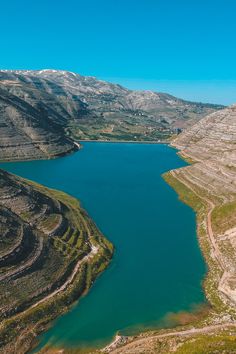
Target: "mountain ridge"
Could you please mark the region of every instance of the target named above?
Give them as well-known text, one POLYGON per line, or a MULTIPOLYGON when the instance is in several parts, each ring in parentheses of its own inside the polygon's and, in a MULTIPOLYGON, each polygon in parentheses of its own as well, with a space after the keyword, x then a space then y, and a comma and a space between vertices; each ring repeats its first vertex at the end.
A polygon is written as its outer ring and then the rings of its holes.
POLYGON ((0 109, 0 137, 5 137, 0 154, 0 160, 19 159, 48 158, 62 155, 76 149, 73 141, 86 140, 107 140, 118 141, 122 140, 135 141, 165 141, 179 129, 187 126, 208 113, 222 108, 224 106, 189 102, 182 100, 168 94, 149 91, 136 91, 89 76, 87 77, 71 72, 45 69, 36 71, 24 70, 0 70, 0 88, 1 92, 0 109), (19 143, 13 150, 14 140, 20 142, 22 146, 29 146, 21 149, 19 143), (30 132, 30 136, 26 136, 26 132, 30 132))

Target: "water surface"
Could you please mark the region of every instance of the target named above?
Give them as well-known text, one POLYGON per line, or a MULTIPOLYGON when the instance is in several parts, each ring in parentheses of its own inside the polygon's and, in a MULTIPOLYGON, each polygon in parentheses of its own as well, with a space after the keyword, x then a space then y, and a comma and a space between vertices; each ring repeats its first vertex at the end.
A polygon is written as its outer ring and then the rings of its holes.
POLYGON ((201 283, 205 272, 205 266, 197 243, 195 217, 194 213, 190 208, 179 201, 177 195, 162 179, 161 174, 171 169, 184 166, 185 162, 178 157, 175 150, 165 145, 105 143, 84 143, 84 148, 75 154, 55 160, 9 163, 0 165, 5 169, 53 188, 65 191, 78 198, 107 238, 113 242, 116 250, 111 266, 101 275, 87 295, 73 306, 72 310, 55 321, 52 327, 42 337, 41 346, 49 342, 55 345, 71 347, 103 345, 109 341, 117 331, 128 333, 136 329, 143 329, 159 325, 167 313, 191 309, 193 305, 202 303, 204 299, 201 283))

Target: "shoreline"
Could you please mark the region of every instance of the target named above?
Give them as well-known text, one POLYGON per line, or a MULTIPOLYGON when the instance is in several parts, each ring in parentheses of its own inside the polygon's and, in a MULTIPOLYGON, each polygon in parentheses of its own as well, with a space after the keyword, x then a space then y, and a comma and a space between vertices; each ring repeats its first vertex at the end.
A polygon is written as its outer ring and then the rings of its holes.
POLYGON ((169 145, 170 143, 170 141, 142 141, 128 140, 130 141, 122 140, 109 140, 111 141, 105 140, 95 140, 85 139, 83 140, 79 139, 78 142, 82 142, 82 143, 86 142, 99 143, 120 143, 137 144, 158 144, 169 145))
POLYGON ((114 141, 100 140, 92 140, 83 139, 85 140, 81 140, 75 141, 73 139, 74 146, 69 150, 56 155, 49 156, 48 158, 46 157, 39 158, 35 159, 31 157, 24 159, 16 159, 12 158, 12 159, 8 158, 4 160, 0 160, 0 164, 5 163, 27 162, 36 161, 41 161, 57 159, 65 157, 77 152, 83 148, 83 144, 84 142, 95 143, 115 143, 126 144, 124 143, 131 144, 135 144, 160 145, 167 145, 172 148, 176 150, 178 150, 173 146, 171 145, 171 141, 141 141, 129 140, 131 141, 121 140, 114 141))
MULTIPOLYGON (((195 338, 199 335, 204 335, 210 334, 215 335, 220 332, 229 330, 231 334, 236 328, 236 323, 227 323, 221 324, 211 325, 199 328, 194 328, 196 327, 177 329, 174 331, 167 330, 160 333, 153 333, 148 336, 143 335, 138 336, 133 339, 131 336, 130 341, 128 337, 121 338, 122 336, 117 335, 111 344, 99 351, 102 353, 108 353, 121 354, 125 353, 134 354, 134 343, 140 350, 141 345, 147 346, 147 342, 156 341, 163 343, 168 343, 168 339, 178 338, 179 339, 184 338, 188 339, 195 338), (122 350, 125 349, 125 351, 122 350), (131 351, 128 350, 131 349, 131 351)), ((169 354, 169 352, 165 352, 165 354, 169 354)))
POLYGON ((74 145, 72 148, 68 150, 63 152, 56 155, 49 156, 48 159, 46 156, 41 158, 34 159, 31 157, 24 159, 12 159, 0 160, 0 164, 3 163, 11 163, 22 162, 41 161, 58 159, 64 157, 68 156, 79 151, 82 147, 81 144, 78 143, 73 141, 74 145))

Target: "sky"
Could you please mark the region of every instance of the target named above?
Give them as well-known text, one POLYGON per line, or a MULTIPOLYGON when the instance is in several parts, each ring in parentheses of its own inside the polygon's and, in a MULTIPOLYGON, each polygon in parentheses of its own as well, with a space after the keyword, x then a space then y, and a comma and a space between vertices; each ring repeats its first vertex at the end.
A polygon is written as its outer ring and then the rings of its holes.
POLYGON ((41 0, 0 0, 0 69, 40 69, 49 68, 73 71, 85 75, 90 75, 120 83, 134 89, 151 89, 168 92, 192 100, 229 104, 236 102, 236 0, 230 0, 41 0))

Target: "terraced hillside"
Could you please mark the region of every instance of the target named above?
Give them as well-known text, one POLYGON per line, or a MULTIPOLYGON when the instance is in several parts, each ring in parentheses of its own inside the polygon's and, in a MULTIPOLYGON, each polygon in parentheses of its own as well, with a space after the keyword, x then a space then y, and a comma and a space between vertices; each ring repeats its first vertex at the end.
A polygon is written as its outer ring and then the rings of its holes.
POLYGON ((181 128, 190 124, 209 113, 223 108, 222 106, 189 102, 179 99, 167 94, 144 91, 132 91, 118 85, 113 84, 90 77, 85 77, 77 74, 64 71, 48 70, 38 71, 0 71, 0 160, 31 159, 48 158, 64 154, 76 148, 74 142, 82 139, 103 140, 148 140, 155 141, 167 139, 175 133, 177 128, 181 128))
POLYGON ((0 170, 0 353, 24 353, 30 348, 36 337, 52 320, 67 309, 69 305, 77 299, 89 288, 96 277, 107 266, 112 254, 112 246, 101 234, 86 213, 80 206, 77 200, 61 192, 50 190, 37 184, 32 183, 0 170))
POLYGON ((236 348, 236 105, 218 112, 212 113, 178 136, 171 144, 181 150, 180 154, 193 164, 186 167, 171 171, 164 175, 165 180, 177 191, 181 199, 195 210, 197 214, 198 239, 208 267, 208 273, 204 282, 205 293, 211 307, 208 316, 199 319, 195 314, 183 316, 191 321, 187 325, 171 330, 148 333, 132 338, 118 338, 116 343, 107 348, 105 352, 118 353, 155 353, 164 354, 175 353, 180 354, 219 353, 236 353, 236 348))
POLYGON ((193 127, 177 138, 173 145, 180 148, 184 156, 198 162, 188 167, 181 169, 172 172, 173 177, 188 187, 203 200, 207 208, 212 226, 212 233, 211 237, 212 249, 218 264, 218 274, 215 274, 215 285, 219 291, 219 295, 222 301, 229 301, 235 308, 236 300, 236 220, 235 214, 236 210, 236 106, 232 106, 220 112, 215 113, 207 117, 193 127))

